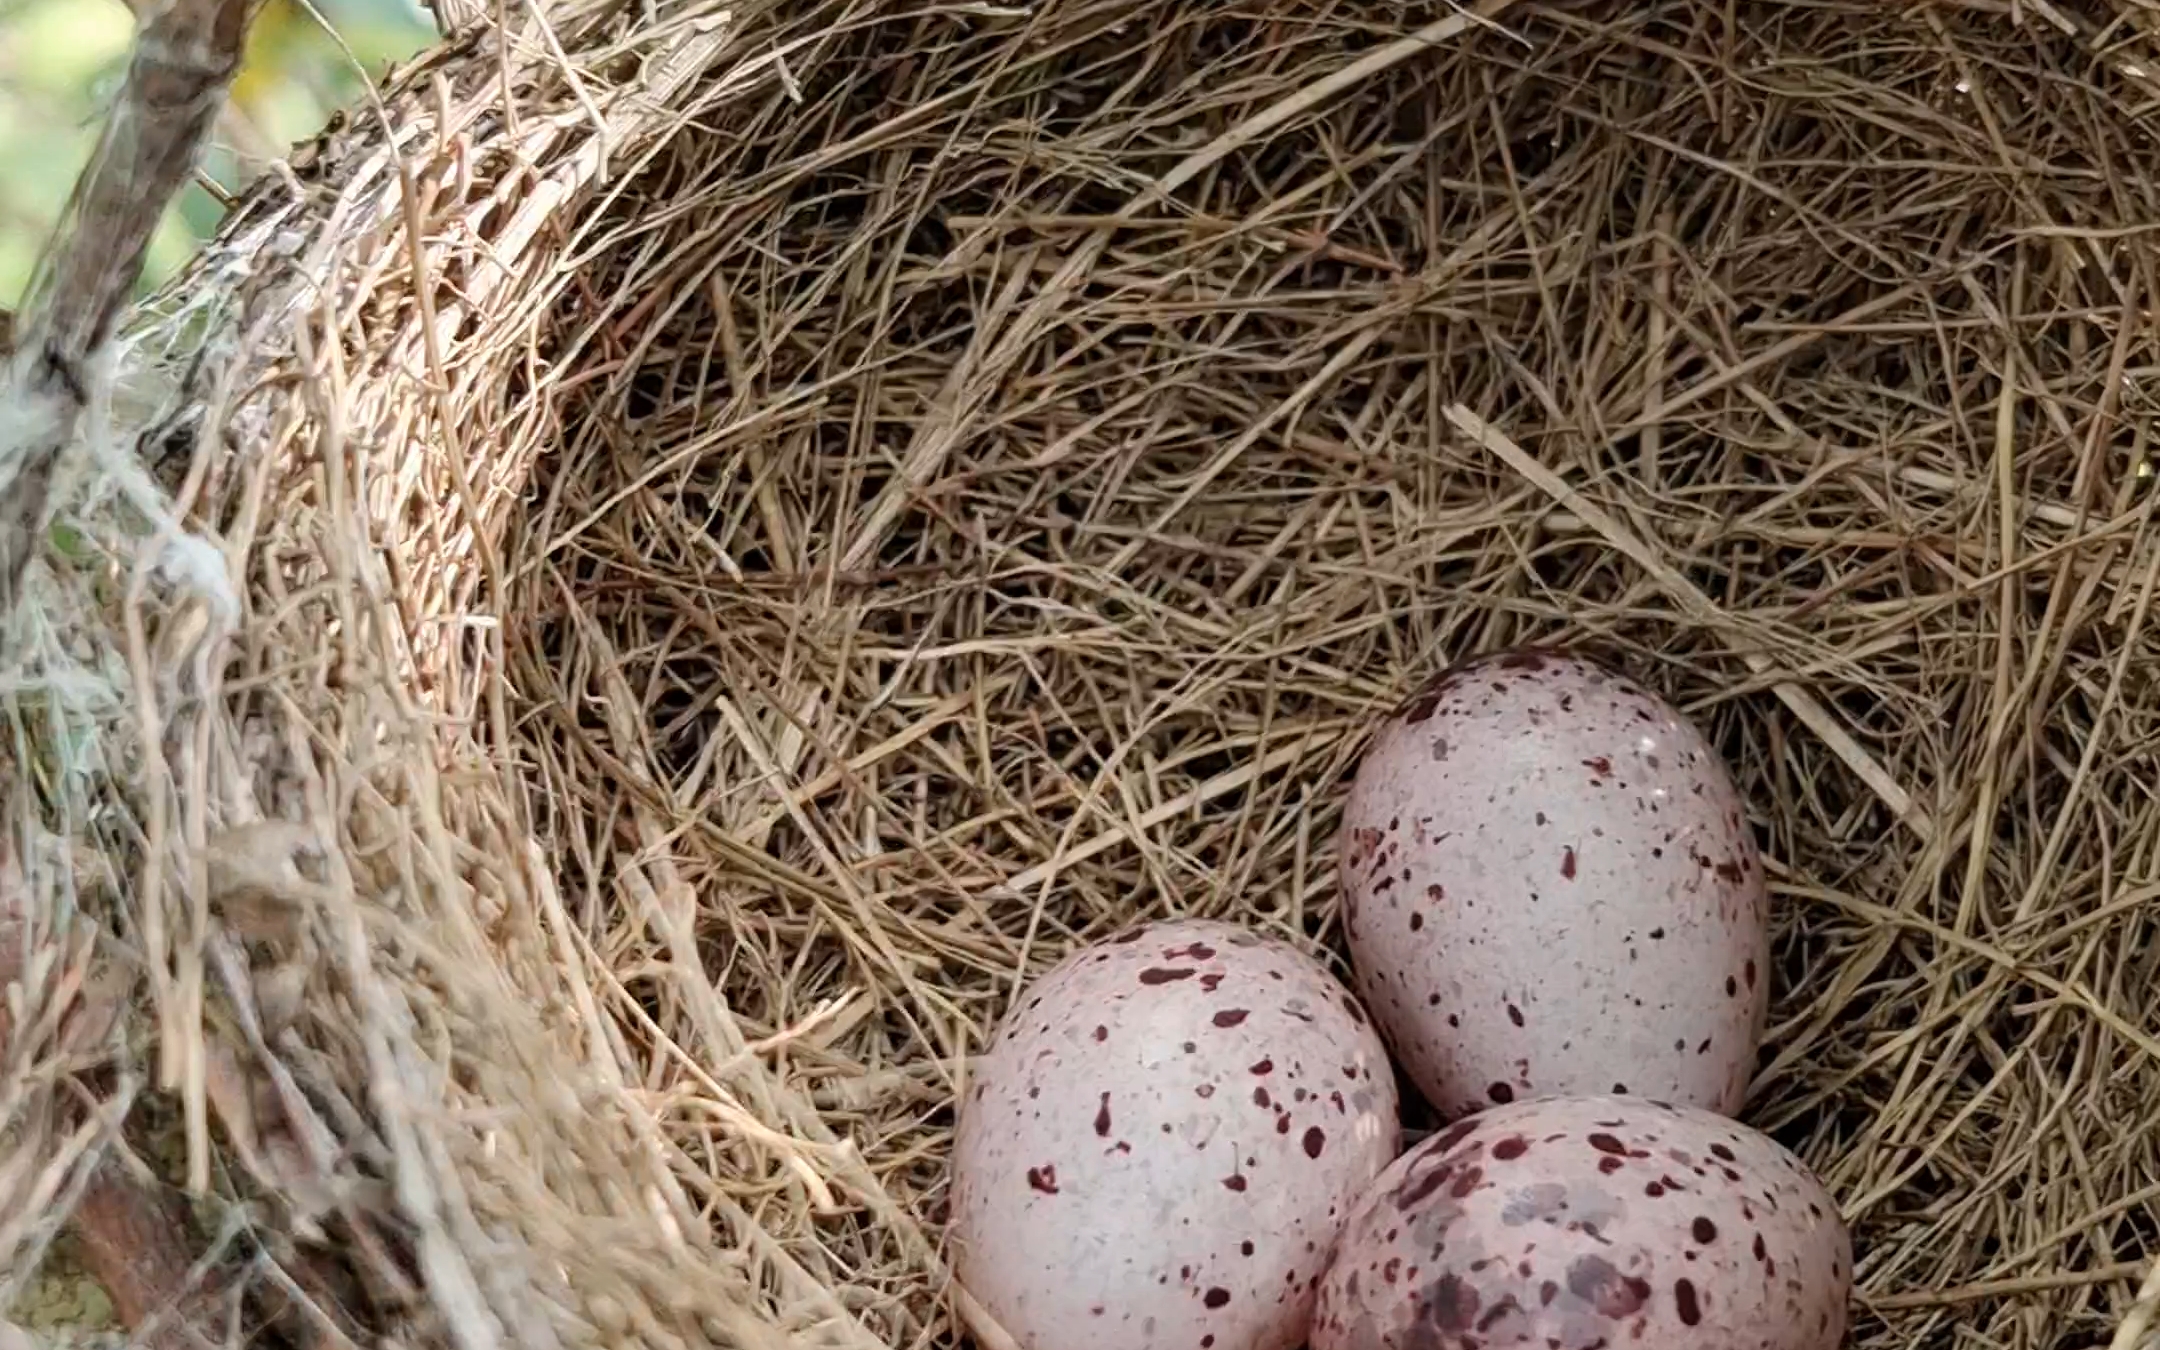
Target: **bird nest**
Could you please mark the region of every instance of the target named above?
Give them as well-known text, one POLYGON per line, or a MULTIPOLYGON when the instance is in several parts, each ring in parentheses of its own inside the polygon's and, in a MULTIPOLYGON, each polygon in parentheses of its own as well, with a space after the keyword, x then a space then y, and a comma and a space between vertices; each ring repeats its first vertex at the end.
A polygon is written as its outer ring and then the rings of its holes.
POLYGON ((27 1270, 103 1165, 156 1175, 195 1198, 181 1231, 202 1334, 342 1346, 947 1346, 964 1334, 940 1234, 955 1090, 1020 983, 1075 945, 1150 914, 1231 918, 1336 953, 1333 839, 1345 782, 1374 717, 1448 661, 1530 639, 1586 645, 1684 706, 1725 751, 1764 849, 1776 910, 1773 1016, 1745 1116, 1805 1156, 1844 1206, 1857 1249, 1856 1346, 2136 1346, 2152 1315, 2160 1067, 2153 740, 2160 724, 2149 433, 2157 373, 2152 12, 2093 0, 1381 3, 1377 0, 562 0, 486 10, 245 197, 199 265, 138 318, 114 421, 221 566, 162 579, 127 550, 127 493, 84 475, 43 555, 36 668, 9 694, 20 790, 9 881, 42 917, 0 1098, 16 1149, 0 1269, 27 1270))

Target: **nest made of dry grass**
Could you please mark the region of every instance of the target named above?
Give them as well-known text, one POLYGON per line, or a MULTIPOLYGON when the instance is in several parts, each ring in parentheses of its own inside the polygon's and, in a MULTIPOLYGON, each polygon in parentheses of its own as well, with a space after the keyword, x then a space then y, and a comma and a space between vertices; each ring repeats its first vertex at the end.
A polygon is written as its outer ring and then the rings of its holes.
POLYGON ((193 1168, 256 1290, 313 1306, 281 1335, 422 1345, 953 1345, 958 1335, 938 1243, 954 1087, 1019 984, 1068 948, 1147 913, 1230 916, 1332 949, 1335 806, 1371 718, 1445 661, 1525 639, 1586 642, 1680 702, 1719 739, 1748 797, 1779 903, 1777 1005, 1747 1117, 1804 1153, 1842 1200, 1860 1250, 1856 1346, 2138 1345, 2150 1323, 2160 1100, 2154 985, 2156 639, 2148 431, 2159 370, 2152 11, 2131 2, 1413 4, 1346 0, 1038 0, 1037 4, 565 0, 464 31, 244 202, 167 319, 145 320, 144 369, 200 357, 152 437, 182 503, 222 538, 247 608, 212 661, 154 622, 126 656, 149 735, 130 766, 111 924, 150 965, 158 1095, 186 1126, 193 1168))

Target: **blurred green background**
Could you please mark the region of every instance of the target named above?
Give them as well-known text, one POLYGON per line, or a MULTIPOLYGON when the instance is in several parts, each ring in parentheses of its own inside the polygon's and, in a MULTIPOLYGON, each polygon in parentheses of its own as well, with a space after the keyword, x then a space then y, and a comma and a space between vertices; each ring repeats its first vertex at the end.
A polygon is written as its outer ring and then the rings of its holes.
MULTIPOLYGON (((14 306, 39 250, 92 146, 105 108, 123 73, 136 20, 123 0, 0 0, 0 306, 14 306)), ((319 130, 333 110, 354 106, 368 79, 379 79, 389 63, 407 58, 433 37, 432 21, 415 0, 268 0, 251 35, 249 53, 202 169, 230 192, 245 186, 272 160, 319 130)), ((144 286, 153 286, 179 265, 216 226, 224 209, 214 195, 198 186, 189 189, 171 211, 149 257, 144 286)))

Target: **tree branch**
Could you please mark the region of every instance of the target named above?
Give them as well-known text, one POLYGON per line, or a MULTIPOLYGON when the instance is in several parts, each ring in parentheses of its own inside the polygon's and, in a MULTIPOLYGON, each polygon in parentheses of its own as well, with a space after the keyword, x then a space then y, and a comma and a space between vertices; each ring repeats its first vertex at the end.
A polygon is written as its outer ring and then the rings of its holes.
POLYGON ((77 435, 100 361, 138 282, 149 243, 167 207, 187 181, 243 54, 247 29, 261 0, 167 0, 141 24, 124 84, 14 320, 15 344, 0 378, 0 607, 12 607, 43 523, 55 462, 77 435))

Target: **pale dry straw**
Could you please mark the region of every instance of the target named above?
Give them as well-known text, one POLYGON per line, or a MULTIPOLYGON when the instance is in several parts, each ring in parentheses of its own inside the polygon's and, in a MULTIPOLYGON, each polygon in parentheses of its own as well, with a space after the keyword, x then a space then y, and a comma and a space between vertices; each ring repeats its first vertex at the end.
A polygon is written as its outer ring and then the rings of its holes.
POLYGON ((231 644, 192 667, 183 610, 84 583, 62 592, 111 606, 135 750, 78 858, 119 864, 95 911, 147 973, 153 1100, 178 1109, 195 1182, 252 1203, 233 1246, 258 1316, 320 1343, 938 1346, 956 1343, 940 1225, 953 1094, 1017 986, 1066 949, 1148 914, 1230 916, 1332 949, 1336 807, 1370 721, 1450 658, 1528 639, 1589 644, 1685 705, 1728 753, 1770 861, 1779 909, 1776 1009, 1748 1117, 1804 1153, 1841 1198, 1860 1250, 1857 1346, 2124 1347, 2152 1325, 2160 1049, 2155 1013, 2153 483, 2155 13, 2133 3, 1487 3, 1475 10, 1354 0, 1042 0, 1038 3, 572 1, 493 7, 242 204, 211 254, 137 328, 136 366, 187 375, 148 451, 245 586, 231 644))

